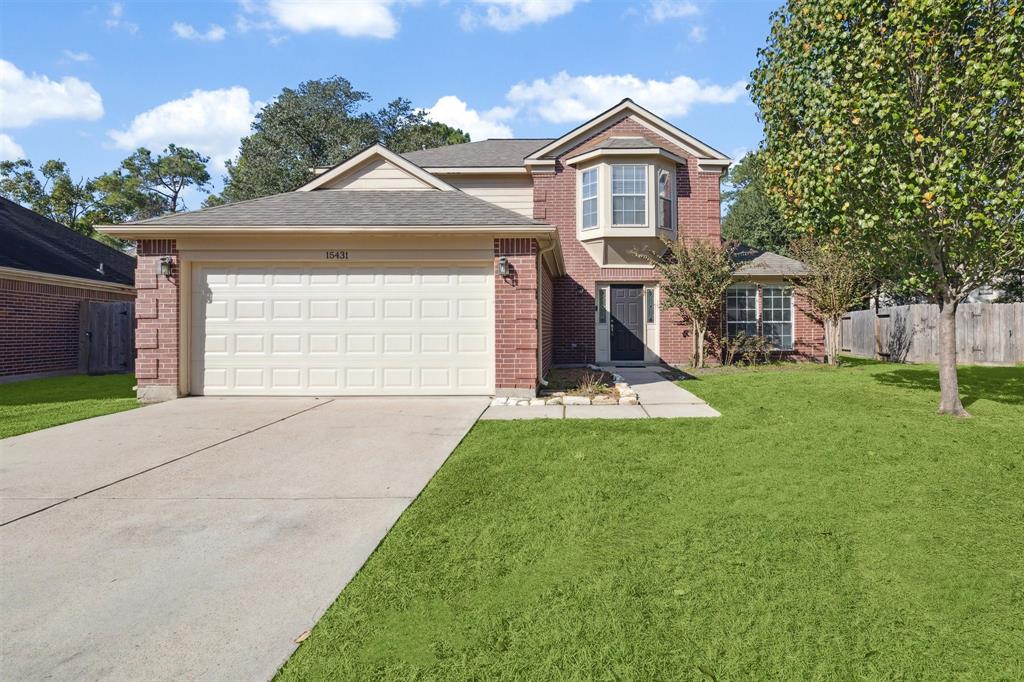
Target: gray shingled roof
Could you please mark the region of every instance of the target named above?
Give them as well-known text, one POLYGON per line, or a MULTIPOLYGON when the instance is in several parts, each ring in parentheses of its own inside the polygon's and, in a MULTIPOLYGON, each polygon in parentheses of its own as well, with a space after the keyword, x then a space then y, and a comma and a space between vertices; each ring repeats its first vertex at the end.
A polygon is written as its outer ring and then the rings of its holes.
POLYGON ((809 273, 808 267, 802 262, 773 252, 763 251, 740 242, 733 251, 734 262, 738 265, 733 271, 734 275, 750 277, 759 276, 801 276, 809 273))
POLYGON ((440 147, 405 153, 403 157, 421 167, 522 167, 525 157, 553 141, 553 138, 528 138, 524 139, 494 139, 440 147))
POLYGON ((354 226, 394 227, 409 226, 448 226, 545 225, 520 214, 458 191, 418 190, 388 191, 347 190, 317 190, 291 192, 189 212, 173 214, 134 223, 138 225, 158 225, 162 227, 189 227, 354 226))
POLYGON ((134 283, 135 259, 100 242, 68 228, 5 198, 0 197, 0 266, 49 274, 78 277, 103 282, 130 285, 134 283))

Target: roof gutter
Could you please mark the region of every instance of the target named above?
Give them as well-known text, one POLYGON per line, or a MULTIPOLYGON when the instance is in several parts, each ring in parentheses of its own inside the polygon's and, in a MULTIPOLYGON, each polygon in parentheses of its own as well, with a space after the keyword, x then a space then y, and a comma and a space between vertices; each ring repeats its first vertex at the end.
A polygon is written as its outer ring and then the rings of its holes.
POLYGON ((135 239, 172 239, 180 235, 249 235, 272 234, 303 234, 308 235, 331 234, 371 234, 378 235, 401 234, 448 234, 471 235, 483 234, 552 235, 556 233, 556 227, 547 225, 440 226, 436 225, 386 226, 251 226, 196 225, 188 226, 149 226, 142 224, 96 225, 97 231, 114 236, 135 239))
POLYGON ((0 266, 0 279, 4 279, 28 282, 39 284, 77 288, 85 288, 93 290, 127 294, 135 294, 135 288, 131 285, 123 284, 73 276, 54 274, 0 266))

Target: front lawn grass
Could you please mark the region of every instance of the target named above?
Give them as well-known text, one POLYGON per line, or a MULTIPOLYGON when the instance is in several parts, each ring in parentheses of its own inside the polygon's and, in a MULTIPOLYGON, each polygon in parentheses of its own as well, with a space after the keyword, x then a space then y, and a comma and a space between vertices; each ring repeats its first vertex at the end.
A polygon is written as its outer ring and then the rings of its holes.
POLYGON ((721 419, 608 421, 491 421, 478 423, 281 671, 280 679, 580 679, 912 679, 1015 680, 1024 678, 1024 368, 961 368, 964 402, 975 416, 967 421, 937 415, 936 368, 860 363, 837 370, 810 366, 708 375, 684 384, 723 413, 721 419))
POLYGON ((87 376, 81 375, 38 379, 0 385, 0 439, 83 419, 131 409, 139 405, 133 390, 135 379, 133 375, 115 374, 99 376, 87 376))

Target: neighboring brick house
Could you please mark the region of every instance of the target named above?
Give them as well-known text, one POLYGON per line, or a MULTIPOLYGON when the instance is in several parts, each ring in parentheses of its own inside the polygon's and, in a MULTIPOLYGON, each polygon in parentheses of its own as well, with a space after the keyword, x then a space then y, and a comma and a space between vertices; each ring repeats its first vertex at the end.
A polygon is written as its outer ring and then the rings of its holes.
MULTIPOLYGON (((467 394, 531 395, 552 364, 684 363, 692 354, 692 336, 674 313, 660 308, 660 278, 638 253, 660 247, 660 238, 721 241, 719 183, 730 159, 627 99, 558 139, 489 140, 398 154, 376 145, 334 168, 320 170, 314 179, 294 192, 104 229, 109 233, 138 240, 138 378, 141 399, 158 400, 184 395, 374 395, 467 394)), ((817 359, 823 355, 821 328, 788 281, 802 271, 798 262, 746 249, 723 309, 726 328, 769 336, 782 354, 817 359)))
POLYGON ((6 199, 0 197, 0 383, 43 376, 75 373, 80 371, 81 354, 80 311, 84 301, 129 301, 134 299, 133 278, 135 263, 133 258, 6 199))

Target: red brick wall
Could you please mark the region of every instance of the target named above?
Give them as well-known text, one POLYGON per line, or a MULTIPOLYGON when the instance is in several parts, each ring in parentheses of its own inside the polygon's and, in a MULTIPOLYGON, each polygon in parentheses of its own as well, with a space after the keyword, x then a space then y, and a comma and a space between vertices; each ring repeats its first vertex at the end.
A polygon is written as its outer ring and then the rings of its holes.
POLYGON ((0 376, 56 372, 75 372, 78 368, 80 329, 80 305, 82 301, 104 301, 133 300, 134 294, 99 291, 76 287, 55 285, 0 278, 0 376))
POLYGON ((149 386, 176 386, 178 382, 178 336, 179 280, 178 256, 174 240, 143 240, 138 243, 136 273, 135 277, 137 293, 136 308, 136 377, 140 391, 149 386), (160 274, 160 259, 164 256, 171 256, 174 262, 172 275, 169 279, 160 274))
POLYGON ((496 386, 499 392, 533 391, 537 384, 537 321, 538 311, 537 288, 537 242, 531 238, 503 238, 494 240, 496 386), (498 272, 498 263, 501 256, 507 257, 513 268, 509 277, 502 277, 498 272))
POLYGON ((823 323, 814 317, 812 306, 798 287, 795 292, 795 304, 796 310, 794 330, 794 350, 784 355, 795 359, 822 361, 825 356, 825 335, 823 323))
POLYGON ((541 297, 542 357, 542 367, 541 374, 545 375, 551 367, 554 349, 553 345, 554 335, 554 281, 546 264, 541 267, 542 289, 541 297))
MULTIPOLYGON (((624 119, 602 130, 560 156, 556 163, 554 172, 534 174, 534 217, 558 228, 567 274, 555 281, 555 303, 556 316, 553 361, 557 364, 591 363, 596 359, 594 313, 596 282, 656 282, 658 277, 651 270, 640 268, 601 268, 590 256, 576 237, 577 194, 575 169, 562 163, 566 158, 585 152, 611 136, 644 136, 687 160, 686 164, 677 164, 677 221, 680 237, 720 239, 720 201, 718 173, 700 172, 693 156, 652 130, 630 119, 624 119)), ((692 337, 674 313, 662 310, 659 345, 662 359, 672 363, 686 362, 692 351, 692 337)))

